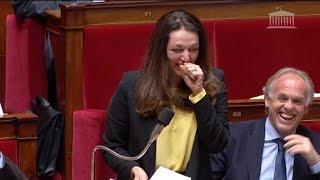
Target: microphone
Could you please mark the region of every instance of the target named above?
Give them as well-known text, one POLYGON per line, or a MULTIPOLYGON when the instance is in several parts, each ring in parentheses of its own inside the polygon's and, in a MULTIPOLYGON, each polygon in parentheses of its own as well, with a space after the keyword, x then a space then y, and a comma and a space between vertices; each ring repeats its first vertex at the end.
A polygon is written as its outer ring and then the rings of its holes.
POLYGON ((95 162, 94 164, 95 154, 97 150, 102 150, 106 151, 115 156, 121 159, 126 160, 132 161, 140 159, 146 152, 154 141, 155 141, 160 134, 164 127, 168 125, 174 115, 173 111, 169 108, 168 107, 164 107, 159 113, 158 117, 157 118, 158 121, 150 135, 149 139, 147 144, 140 154, 136 155, 137 156, 130 157, 124 156, 106 147, 101 145, 97 145, 93 150, 91 158, 91 168, 92 166, 91 175, 91 180, 94 180, 94 170, 95 162))
POLYGON ((155 126, 150 136, 149 141, 151 143, 155 141, 155 140, 160 134, 164 127, 168 125, 170 122, 174 114, 172 110, 170 108, 166 107, 160 111, 160 112, 158 116, 158 122, 155 126))

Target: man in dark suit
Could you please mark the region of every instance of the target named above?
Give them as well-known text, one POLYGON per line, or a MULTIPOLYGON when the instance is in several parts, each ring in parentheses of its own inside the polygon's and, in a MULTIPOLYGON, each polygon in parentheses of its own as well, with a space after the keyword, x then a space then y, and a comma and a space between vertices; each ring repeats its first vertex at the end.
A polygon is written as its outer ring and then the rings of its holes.
POLYGON ((3 155, 1 151, 0 152, 0 180, 26 180, 28 179, 23 173, 14 163, 10 161, 10 159, 3 155))
POLYGON ((298 124, 307 112, 312 102, 313 98, 314 90, 312 81, 305 72, 292 68, 283 68, 273 75, 268 81, 264 89, 265 103, 268 116, 263 119, 238 123, 234 123, 230 125, 230 139, 228 144, 222 153, 216 154, 211 156, 211 163, 213 179, 225 179, 254 180, 261 179, 265 180, 274 179, 302 179, 307 180, 320 179, 320 135, 313 132, 298 124))

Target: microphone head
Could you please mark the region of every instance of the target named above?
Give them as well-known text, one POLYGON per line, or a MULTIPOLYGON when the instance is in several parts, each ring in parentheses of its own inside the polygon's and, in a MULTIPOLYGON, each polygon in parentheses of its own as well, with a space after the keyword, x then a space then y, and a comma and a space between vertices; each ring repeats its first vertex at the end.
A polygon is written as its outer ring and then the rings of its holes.
POLYGON ((163 126, 167 126, 170 122, 174 114, 174 113, 170 108, 166 107, 164 107, 160 112, 158 116, 158 120, 160 124, 161 123, 163 126))

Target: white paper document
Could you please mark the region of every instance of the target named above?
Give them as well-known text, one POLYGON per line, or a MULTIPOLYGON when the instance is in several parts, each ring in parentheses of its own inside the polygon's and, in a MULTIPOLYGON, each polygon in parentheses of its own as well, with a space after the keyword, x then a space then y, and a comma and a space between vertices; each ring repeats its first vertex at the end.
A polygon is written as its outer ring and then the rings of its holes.
POLYGON ((161 166, 160 166, 153 175, 150 179, 151 180, 191 180, 191 178, 178 173, 161 166))
POLYGON ((4 115, 3 110, 0 102, 0 116, 3 116, 4 115))

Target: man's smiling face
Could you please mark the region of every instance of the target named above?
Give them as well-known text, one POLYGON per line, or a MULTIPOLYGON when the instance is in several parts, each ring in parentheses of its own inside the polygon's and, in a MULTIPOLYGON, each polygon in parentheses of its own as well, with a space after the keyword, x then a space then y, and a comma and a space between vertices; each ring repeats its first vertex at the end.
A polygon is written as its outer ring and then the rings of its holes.
POLYGON ((290 73, 280 76, 274 83, 274 87, 270 93, 270 97, 265 97, 265 103, 268 108, 268 114, 270 121, 272 125, 277 131, 280 135, 284 137, 295 132, 298 125, 301 120, 308 110, 307 99, 307 88, 306 84, 302 78, 298 75, 290 73))

